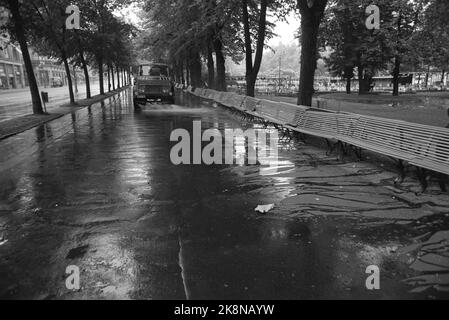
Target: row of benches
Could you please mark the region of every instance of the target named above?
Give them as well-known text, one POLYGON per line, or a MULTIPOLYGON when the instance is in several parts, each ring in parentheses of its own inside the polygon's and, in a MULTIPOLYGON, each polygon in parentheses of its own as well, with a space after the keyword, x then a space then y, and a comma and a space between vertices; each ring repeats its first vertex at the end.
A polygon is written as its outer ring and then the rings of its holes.
POLYGON ((266 120, 298 132, 328 139, 334 139, 338 141, 405 161, 415 166, 449 175, 449 129, 363 115, 348 113, 335 112, 321 109, 315 109, 291 104, 260 99, 224 92, 219 92, 208 89, 197 89, 187 88, 191 93, 202 98, 214 101, 222 105, 266 120))

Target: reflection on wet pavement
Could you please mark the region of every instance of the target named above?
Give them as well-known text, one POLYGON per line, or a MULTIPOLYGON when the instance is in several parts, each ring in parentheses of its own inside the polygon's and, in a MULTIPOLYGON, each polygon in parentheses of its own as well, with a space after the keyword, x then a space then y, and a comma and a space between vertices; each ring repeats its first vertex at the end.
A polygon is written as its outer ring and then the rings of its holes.
POLYGON ((254 125, 225 110, 195 103, 190 107, 170 106, 134 113, 128 93, 123 93, 120 98, 96 105, 1 142, 0 235, 0 298, 66 299, 87 298, 114 299, 247 299, 376 298, 447 298, 449 264, 448 245, 449 197, 433 193, 418 195, 409 187, 414 181, 407 181, 402 188, 393 187, 396 174, 382 170, 370 163, 341 161, 314 146, 285 139, 280 142, 281 151, 276 169, 262 166, 175 166, 171 164, 169 136, 172 130, 180 128, 191 130, 193 120, 201 120, 203 128, 250 128, 254 125), (65 270, 71 264, 81 268, 81 290, 72 293, 65 288, 65 270), (379 265, 382 274, 380 291, 367 291, 365 269, 370 265, 379 265), (258 205, 275 203, 275 208, 264 216, 253 211, 258 205))

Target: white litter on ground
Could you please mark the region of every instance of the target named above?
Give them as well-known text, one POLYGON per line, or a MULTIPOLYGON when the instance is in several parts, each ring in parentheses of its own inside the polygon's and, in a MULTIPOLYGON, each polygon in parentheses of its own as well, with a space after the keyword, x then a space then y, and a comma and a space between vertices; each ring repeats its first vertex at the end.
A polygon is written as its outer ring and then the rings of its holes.
POLYGON ((268 205, 259 205, 255 210, 255 211, 263 214, 263 213, 267 213, 273 209, 274 209, 275 205, 274 204, 270 204, 268 205))

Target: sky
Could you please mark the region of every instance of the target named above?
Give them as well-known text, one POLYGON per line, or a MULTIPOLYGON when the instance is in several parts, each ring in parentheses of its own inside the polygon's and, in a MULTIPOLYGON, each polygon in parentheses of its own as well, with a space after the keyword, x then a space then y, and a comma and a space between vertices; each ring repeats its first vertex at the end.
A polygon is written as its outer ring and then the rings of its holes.
MULTIPOLYGON (((271 39, 268 43, 269 46, 275 46, 281 43, 285 45, 288 45, 292 43, 298 43, 294 36, 296 32, 300 25, 299 17, 295 14, 291 14, 291 15, 287 17, 286 21, 282 22, 277 22, 275 32, 277 36, 271 39)), ((139 20, 138 15, 138 9, 135 5, 123 10, 119 13, 128 21, 137 24, 139 20)))
POLYGON ((137 4, 134 4, 115 13, 122 17, 129 23, 133 23, 132 24, 138 25, 139 21, 138 14, 140 9, 139 8, 137 4))
POLYGON ((298 43, 298 40, 294 36, 300 25, 299 17, 295 14, 291 14, 288 18, 286 22, 278 22, 275 29, 275 33, 279 36, 271 39, 268 44, 271 46, 279 45, 277 44, 281 43, 285 45, 288 45, 292 43, 298 43))

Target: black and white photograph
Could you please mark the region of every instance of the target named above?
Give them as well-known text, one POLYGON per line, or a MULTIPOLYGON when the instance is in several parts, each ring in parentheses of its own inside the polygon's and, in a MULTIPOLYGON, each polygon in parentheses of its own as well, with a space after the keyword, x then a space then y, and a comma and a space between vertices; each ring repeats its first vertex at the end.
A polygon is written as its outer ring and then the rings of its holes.
POLYGON ((134 300, 151 303, 163 313, 158 319, 198 319, 262 317, 292 319, 281 315, 302 301, 449 300, 449 0, 0 0, 0 301, 112 301, 134 300))

